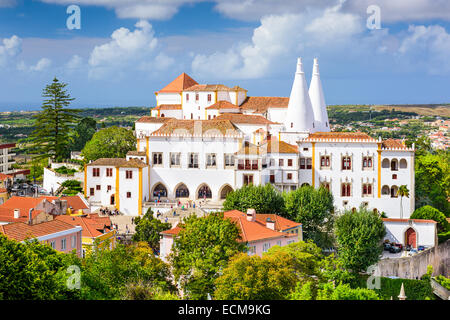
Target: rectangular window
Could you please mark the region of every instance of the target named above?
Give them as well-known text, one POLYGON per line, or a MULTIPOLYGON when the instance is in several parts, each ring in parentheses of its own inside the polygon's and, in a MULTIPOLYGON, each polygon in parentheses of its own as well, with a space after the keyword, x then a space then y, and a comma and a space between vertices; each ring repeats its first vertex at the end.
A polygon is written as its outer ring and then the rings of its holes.
POLYGON ((50 244, 53 249, 55 249, 55 243, 56 245, 55 241, 51 241, 50 244))
POLYGON ((258 170, 258 160, 252 160, 251 163, 251 169, 254 170, 258 170))
POLYGON ((253 175, 243 175, 243 184, 246 185, 253 184, 253 175))
POLYGON ((173 166, 180 166, 180 163, 181 153, 170 153, 170 165, 173 166))
POLYGON ((224 155, 225 167, 234 167, 235 159, 234 160, 234 155, 232 154, 226 154, 224 155))
POLYGON ((249 246, 248 249, 248 255, 254 255, 256 252, 256 246, 249 246))
POLYGON ((279 166, 283 166, 284 164, 284 160, 283 159, 279 159, 279 166))
POLYGON ((93 168, 93 176, 95 177, 99 177, 100 175, 100 168, 93 168))
POLYGON ((343 156, 345 157, 342 157, 342 170, 351 170, 351 157, 347 156, 343 156))
POLYGON ((66 238, 65 238, 61 240, 61 250, 66 250, 66 238))
POLYGON ((287 180, 292 180, 292 173, 287 173, 287 180))
POLYGON ((206 161, 206 165, 209 167, 215 167, 216 165, 216 154, 207 154, 206 161))
POLYGON ((189 94, 186 94, 186 102, 189 102, 189 94))
POLYGON ((211 102, 211 94, 208 94, 207 97, 207 101, 210 102, 211 102))
POLYGON ((372 168, 372 157, 363 157, 363 169, 368 168, 372 168))
POLYGON ((322 182, 321 185, 322 186, 329 191, 330 189, 330 183, 326 182, 322 182))
POLYGON ((300 169, 306 169, 306 159, 304 158, 300 158, 300 169))
POLYGON ((198 154, 196 153, 190 153, 189 155, 188 162, 189 160, 188 167, 191 168, 197 168, 199 167, 198 162, 198 154))
POLYGON ((195 97, 196 103, 199 99, 199 94, 197 93, 196 92, 195 97))
POLYGON ((271 166, 273 166, 271 167, 275 166, 275 160, 274 159, 270 159, 270 163, 269 161, 270 165, 271 166))
POLYGON ((351 195, 351 184, 349 183, 343 183, 341 187, 341 196, 344 197, 350 197, 351 195))
POLYGON ((321 168, 329 168, 330 166, 330 156, 321 156, 320 161, 321 168))
POLYGON ((163 157, 162 153, 154 153, 152 154, 153 160, 153 165, 162 165, 163 163, 163 157))
POLYGON ((94 188, 90 188, 90 196, 94 196, 94 188))
POLYGON ((76 247, 76 236, 72 236, 71 239, 71 247, 72 249, 76 247))
POLYGON ((101 185, 96 185, 96 190, 101 190, 101 185))
POLYGON ((109 185, 107 187, 107 191, 111 191, 112 187, 113 186, 109 185))
POLYGON ((106 168, 106 176, 108 177, 112 177, 113 169, 111 168, 106 168))
POLYGON ((132 172, 133 174, 132 170, 126 170, 125 174, 126 172, 126 179, 132 179, 132 172))
POLYGON ((270 247, 270 243, 264 243, 263 246, 263 252, 267 252, 268 251, 270 247))
POLYGON ((127 198, 131 198, 131 192, 127 192, 127 198))
POLYGON ((312 160, 311 158, 307 158, 306 165, 306 169, 312 169, 312 160))
POLYGON ((293 166, 293 160, 292 159, 288 159, 288 166, 291 167, 293 166))

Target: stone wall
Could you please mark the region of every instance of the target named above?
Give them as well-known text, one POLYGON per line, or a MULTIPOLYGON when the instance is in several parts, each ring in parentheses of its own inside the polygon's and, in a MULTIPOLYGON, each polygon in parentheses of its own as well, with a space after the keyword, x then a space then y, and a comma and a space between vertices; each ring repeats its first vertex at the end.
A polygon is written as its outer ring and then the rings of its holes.
POLYGON ((381 259, 377 265, 376 275, 384 277, 392 276, 396 276, 400 278, 413 279, 419 278, 427 272, 427 265, 433 265, 433 276, 442 275, 450 278, 450 240, 447 241, 437 246, 416 254, 413 256, 400 258, 386 259, 381 259))

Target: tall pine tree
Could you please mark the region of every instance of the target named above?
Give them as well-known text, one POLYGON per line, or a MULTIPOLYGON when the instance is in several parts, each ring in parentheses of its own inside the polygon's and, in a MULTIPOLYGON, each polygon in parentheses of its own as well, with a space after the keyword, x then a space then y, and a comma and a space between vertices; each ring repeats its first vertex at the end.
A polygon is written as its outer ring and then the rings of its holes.
POLYGON ((50 158, 59 161, 69 157, 70 151, 68 147, 70 142, 70 133, 78 117, 79 110, 69 108, 70 102, 73 100, 64 88, 68 85, 66 83, 62 83, 55 77, 52 84, 46 86, 42 95, 44 99, 41 112, 34 116, 35 128, 30 136, 29 141, 28 152, 34 155, 35 159, 50 158))

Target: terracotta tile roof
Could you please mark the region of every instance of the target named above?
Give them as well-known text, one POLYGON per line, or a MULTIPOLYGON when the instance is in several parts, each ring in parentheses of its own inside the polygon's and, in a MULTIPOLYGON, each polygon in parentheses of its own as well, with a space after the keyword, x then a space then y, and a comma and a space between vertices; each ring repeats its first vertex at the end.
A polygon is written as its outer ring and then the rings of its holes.
POLYGON ((237 91, 235 90, 242 91, 247 91, 237 86, 236 86, 232 88, 222 84, 196 84, 192 86, 185 89, 183 90, 186 92, 190 92, 195 91, 193 92, 206 91, 237 91))
POLYGON ((264 153, 276 153, 297 154, 298 152, 298 146, 289 144, 283 141, 280 141, 273 136, 269 138, 262 142, 260 148, 264 150, 264 153))
POLYGON ((187 134, 202 133, 212 134, 218 130, 222 135, 229 134, 238 134, 241 132, 228 120, 216 119, 218 118, 210 120, 183 120, 173 119, 164 123, 158 130, 154 131, 151 135, 169 135, 174 133, 187 134))
POLYGON ((382 218, 383 221, 390 222, 407 222, 411 220, 416 223, 437 223, 437 222, 433 220, 419 219, 409 219, 391 218, 382 218))
POLYGON ((275 221, 275 230, 280 231, 282 231, 302 225, 301 223, 298 223, 285 218, 275 214, 256 214, 256 220, 262 224, 266 224, 267 217, 268 218, 269 218, 273 221, 275 221))
MULTIPOLYGON (((285 237, 296 237, 296 234, 289 234, 282 232, 277 231, 266 227, 266 222, 261 222, 258 218, 254 221, 248 221, 245 213, 237 210, 230 211, 224 212, 224 218, 228 218, 237 225, 240 231, 240 241, 245 242, 249 242, 262 240, 267 239, 285 237)), ((182 227, 177 226, 175 228, 161 232, 161 234, 170 235, 177 235, 180 231, 182 227)), ((289 225, 296 226, 300 225, 286 219, 283 220, 276 218, 279 222, 279 226, 284 226, 289 225)))
POLYGON ((289 97, 247 97, 241 105, 240 108, 250 110, 255 110, 256 113, 262 113, 266 112, 270 108, 287 108, 289 103, 289 97))
POLYGON ((362 140, 360 139, 369 140, 375 141, 377 140, 371 137, 367 134, 362 132, 314 132, 316 133, 311 133, 306 140, 321 139, 339 139, 358 140, 362 140))
POLYGON ((99 217, 98 214, 89 214, 85 216, 78 216, 60 215, 55 217, 55 220, 62 221, 73 226, 82 226, 82 237, 87 237, 94 238, 104 234, 112 230, 111 227, 112 223, 110 217, 99 217))
POLYGON ((186 73, 182 73, 170 83, 162 89, 157 92, 160 93, 177 93, 181 92, 187 88, 197 84, 197 82, 188 75, 186 73))
POLYGON ((9 148, 15 148, 16 146, 16 144, 14 143, 11 143, 7 144, 0 144, 0 149, 9 148))
POLYGON ((265 239, 284 237, 297 236, 295 235, 289 235, 285 233, 270 229, 266 227, 265 220, 262 224, 257 218, 255 222, 247 221, 246 214, 237 210, 233 210, 224 213, 224 218, 230 218, 236 222, 241 232, 242 241, 247 242, 257 241, 265 239))
POLYGON ((0 188, 0 193, 4 193, 8 191, 7 190, 6 188, 0 188))
MULTIPOLYGON (((0 222, 26 222, 28 221, 28 217, 29 209, 25 208, 8 208, 0 207, 0 222), (14 218, 14 211, 15 209, 19 209, 19 218, 14 218)), ((44 211, 38 210, 34 210, 32 213, 32 219, 35 219, 39 214, 43 212, 44 211)))
POLYGON ((3 181, 8 179, 12 179, 14 177, 13 175, 9 175, 2 173, 0 173, 0 181, 3 181))
POLYGON ((23 241, 29 238, 33 238, 40 237, 63 231, 69 230, 74 228, 74 226, 65 222, 56 220, 44 222, 38 224, 28 225, 27 223, 19 222, 0 226, 0 231, 9 238, 18 241, 23 241))
POLYGON ((382 147, 385 148, 391 148, 402 149, 406 149, 407 147, 402 142, 402 140, 394 139, 390 138, 388 139, 383 141, 382 143, 382 147))
POLYGON ((205 109, 215 109, 219 110, 224 109, 240 109, 240 107, 236 105, 224 100, 221 100, 208 107, 205 109))
POLYGON ((127 160, 124 158, 100 158, 86 165, 89 166, 112 166, 116 167, 137 168, 143 168, 148 166, 145 163, 138 159, 134 158, 127 160))
POLYGON ((173 118, 167 117, 158 117, 144 116, 140 118, 137 122, 144 123, 164 123, 164 122, 169 120, 173 118))
POLYGON ((216 120, 229 120, 234 123, 241 124, 252 124, 259 125, 278 124, 276 123, 271 121, 260 115, 249 115, 245 114, 229 113, 224 113, 216 117, 216 120))
POLYGON ((182 105, 180 104, 161 104, 153 108, 153 110, 182 110, 182 105))
POLYGON ((128 151, 127 154, 127 156, 146 156, 146 152, 144 151, 128 151))

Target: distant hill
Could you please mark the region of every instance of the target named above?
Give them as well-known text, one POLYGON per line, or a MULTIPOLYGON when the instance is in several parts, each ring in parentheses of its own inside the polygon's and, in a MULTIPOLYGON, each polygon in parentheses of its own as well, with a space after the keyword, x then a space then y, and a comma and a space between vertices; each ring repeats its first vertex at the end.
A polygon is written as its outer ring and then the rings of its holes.
POLYGON ((376 110, 390 110, 394 109, 397 111, 410 112, 414 112, 420 115, 429 116, 433 116, 450 117, 450 104, 444 104, 428 105, 419 104, 415 105, 375 105, 372 107, 376 110))

